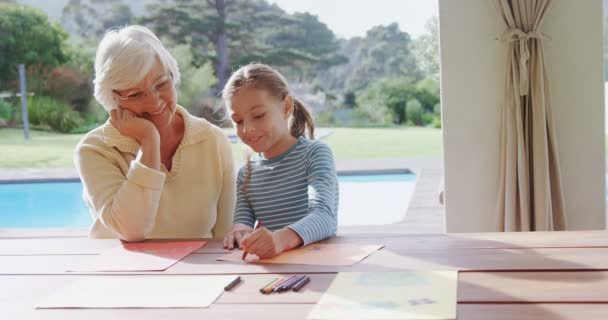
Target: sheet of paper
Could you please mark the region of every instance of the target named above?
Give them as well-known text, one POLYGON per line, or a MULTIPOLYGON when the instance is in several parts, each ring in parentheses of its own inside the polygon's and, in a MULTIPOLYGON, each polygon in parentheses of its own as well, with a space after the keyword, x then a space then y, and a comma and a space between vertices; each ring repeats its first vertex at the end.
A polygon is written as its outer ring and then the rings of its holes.
POLYGON ((326 319, 394 319, 417 320, 443 320, 456 319, 458 271, 412 271, 410 272, 342 272, 338 274, 328 289, 308 316, 309 319, 321 320, 326 319))
POLYGON ((242 260, 242 251, 236 251, 218 258, 219 261, 227 261, 245 263, 249 263, 253 262, 258 263, 304 264, 309 265, 321 265, 344 266, 352 265, 362 260, 374 252, 382 248, 384 245, 367 245, 345 244, 331 244, 315 243, 304 247, 291 250, 283 253, 276 257, 269 259, 259 259, 256 255, 248 254, 245 261, 242 260))
POLYGON ((228 285, 237 276, 233 275, 219 276, 181 275, 103 275, 101 276, 85 276, 78 279, 69 285, 58 290, 50 296, 39 303, 36 308, 177 308, 181 307, 188 308, 207 308, 222 294, 224 286, 228 285))
POLYGON ((121 245, 107 251, 88 260, 83 264, 67 271, 111 271, 116 272, 125 271, 161 271, 165 270, 189 254, 197 250, 207 243, 204 241, 180 241, 178 242, 152 242, 130 243, 122 243, 121 245))

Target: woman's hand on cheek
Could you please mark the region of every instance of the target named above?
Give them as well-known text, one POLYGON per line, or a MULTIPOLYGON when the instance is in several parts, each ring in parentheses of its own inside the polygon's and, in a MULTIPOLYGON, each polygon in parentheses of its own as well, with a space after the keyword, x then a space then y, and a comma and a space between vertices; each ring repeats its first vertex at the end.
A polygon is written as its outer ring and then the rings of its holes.
POLYGON ((123 135, 134 139, 143 145, 143 141, 156 138, 159 134, 153 123, 138 116, 129 110, 119 107, 110 111, 110 123, 123 135))
POLYGON ((284 250, 280 240, 275 233, 270 231, 265 226, 254 231, 242 239, 243 250, 251 254, 254 254, 260 258, 263 259, 271 258, 283 252, 284 250))

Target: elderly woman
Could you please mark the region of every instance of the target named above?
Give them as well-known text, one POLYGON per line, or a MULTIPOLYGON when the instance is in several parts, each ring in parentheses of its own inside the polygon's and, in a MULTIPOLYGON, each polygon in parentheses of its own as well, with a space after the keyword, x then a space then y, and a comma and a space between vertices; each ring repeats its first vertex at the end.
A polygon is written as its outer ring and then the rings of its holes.
POLYGON ((131 26, 107 32, 98 47, 95 60, 94 94, 96 99, 110 114, 109 121, 88 133, 77 146, 75 153, 75 163, 84 186, 83 196, 94 220, 90 229, 90 238, 118 238, 128 241, 140 241, 147 238, 199 238, 222 237, 231 229, 235 200, 235 173, 230 143, 221 130, 203 119, 192 116, 177 103, 176 87, 180 84, 180 73, 176 62, 154 34, 143 26, 131 26))

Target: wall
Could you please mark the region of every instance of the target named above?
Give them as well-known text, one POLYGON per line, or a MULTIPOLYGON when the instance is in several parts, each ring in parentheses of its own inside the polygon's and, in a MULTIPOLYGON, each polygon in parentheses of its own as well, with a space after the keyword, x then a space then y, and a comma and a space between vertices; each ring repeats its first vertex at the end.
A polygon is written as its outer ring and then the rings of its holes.
MULTIPOLYGON (((446 222, 447 232, 495 231, 500 145, 500 107, 503 101, 506 63, 506 45, 496 39, 505 30, 490 0, 439 0, 440 45, 441 55, 441 89, 444 143, 446 222)), ((602 37, 602 4, 600 0, 573 1, 567 0, 556 0, 549 9, 541 30, 552 38, 545 42, 545 55, 548 68, 557 133, 557 139, 566 203, 569 230, 604 229, 606 224, 604 106, 604 93, 602 37)))

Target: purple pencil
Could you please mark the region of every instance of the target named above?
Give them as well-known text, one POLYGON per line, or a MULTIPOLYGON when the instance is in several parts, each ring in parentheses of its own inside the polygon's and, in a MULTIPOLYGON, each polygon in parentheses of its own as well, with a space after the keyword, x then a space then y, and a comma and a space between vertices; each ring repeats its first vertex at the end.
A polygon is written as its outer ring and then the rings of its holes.
POLYGON ((299 281, 294 285, 293 286, 293 291, 298 291, 302 288, 309 282, 310 282, 310 277, 306 276, 301 280, 299 281))
POLYGON ((305 275, 301 275, 303 276, 295 276, 291 279, 278 287, 276 291, 278 292, 287 291, 291 289, 295 284, 305 277, 305 275))

